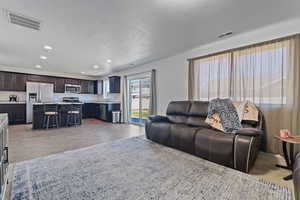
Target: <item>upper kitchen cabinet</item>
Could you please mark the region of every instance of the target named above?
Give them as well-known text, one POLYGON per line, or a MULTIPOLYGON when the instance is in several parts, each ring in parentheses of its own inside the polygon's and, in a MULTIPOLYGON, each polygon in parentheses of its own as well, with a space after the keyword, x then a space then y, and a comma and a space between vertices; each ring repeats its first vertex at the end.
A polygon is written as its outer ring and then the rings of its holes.
POLYGON ((89 92, 92 94, 98 94, 98 81, 94 80, 92 81, 90 81, 89 88, 89 92))
POLYGON ((81 80, 81 93, 84 94, 88 94, 89 92, 89 80, 81 80))
POLYGON ((18 73, 4 72, 0 72, 0 90, 3 91, 26 91, 26 82, 27 78, 26 74, 18 73))
POLYGON ((27 75, 25 74, 15 74, 16 80, 14 88, 15 91, 26 91, 26 87, 27 75))
POLYGON ((113 76, 109 77, 109 92, 112 93, 120 93, 120 81, 121 77, 119 76, 113 76))
POLYGON ((81 84, 81 80, 77 79, 67 78, 65 80, 65 84, 76 85, 80 85, 81 84))
POLYGON ((97 84, 98 84, 97 81, 89 80, 81 80, 81 93, 84 94, 96 94, 98 93, 97 89, 98 91, 97 87, 98 89, 97 84))
POLYGON ((27 77, 27 81, 32 82, 50 83, 55 84, 56 80, 56 78, 51 76, 38 75, 28 74, 27 77))
POLYGON ((30 74, 27 76, 27 80, 31 82, 45 82, 45 76, 37 75, 30 74))
POLYGON ((55 84, 54 91, 56 93, 65 93, 65 80, 66 79, 62 78, 57 77, 55 80, 55 84))

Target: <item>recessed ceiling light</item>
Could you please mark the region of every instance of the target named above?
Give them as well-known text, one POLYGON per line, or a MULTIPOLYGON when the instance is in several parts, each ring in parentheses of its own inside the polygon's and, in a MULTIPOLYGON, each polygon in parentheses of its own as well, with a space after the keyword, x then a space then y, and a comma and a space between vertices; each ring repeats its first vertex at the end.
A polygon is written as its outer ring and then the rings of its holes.
POLYGON ((39 65, 34 66, 39 69, 42 68, 42 67, 43 66, 39 65))
POLYGON ((85 74, 85 72, 81 72, 81 74, 85 74))
POLYGON ((45 60, 48 58, 45 56, 40 56, 40 59, 45 60))
POLYGON ((98 65, 94 65, 93 67, 94 69, 98 69, 100 67, 98 65))
POLYGON ((44 49, 47 51, 49 51, 53 49, 52 47, 48 45, 44 45, 44 49))
POLYGON ((113 60, 107 59, 107 63, 111 63, 112 61, 113 60))

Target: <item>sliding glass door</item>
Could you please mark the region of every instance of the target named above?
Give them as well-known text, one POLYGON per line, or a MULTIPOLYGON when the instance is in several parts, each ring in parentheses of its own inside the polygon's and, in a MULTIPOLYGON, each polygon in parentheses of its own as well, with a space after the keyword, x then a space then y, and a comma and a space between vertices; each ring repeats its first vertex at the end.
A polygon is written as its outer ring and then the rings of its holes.
POLYGON ((131 123, 142 124, 144 123, 145 119, 147 119, 149 115, 150 99, 150 91, 151 81, 150 77, 136 77, 128 80, 129 94, 129 119, 131 123))

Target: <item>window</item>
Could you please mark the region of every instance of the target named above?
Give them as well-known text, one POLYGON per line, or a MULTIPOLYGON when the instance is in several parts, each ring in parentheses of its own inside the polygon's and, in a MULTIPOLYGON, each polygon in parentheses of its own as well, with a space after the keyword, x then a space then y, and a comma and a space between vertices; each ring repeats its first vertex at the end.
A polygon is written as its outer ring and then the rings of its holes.
POLYGON ((260 104, 286 104, 286 96, 285 92, 286 90, 287 64, 287 60, 286 56, 288 53, 286 45, 283 43, 276 43, 247 49, 233 52, 233 56, 232 85, 232 96, 237 100, 248 100, 260 104))
POLYGON ((255 103, 262 104, 286 104, 287 72, 288 65, 287 61, 288 51, 288 43, 284 41, 267 44, 231 51, 217 55, 194 60, 194 64, 195 94, 196 99, 201 100, 210 100, 214 98, 231 98, 237 101, 249 100, 255 103))
POLYGON ((230 54, 221 54, 223 55, 214 56, 200 60, 195 63, 198 68, 198 73, 199 79, 198 77, 199 82, 197 83, 199 86, 199 92, 200 100, 207 100, 215 98, 224 98, 230 96, 230 66, 231 68, 230 59, 230 54))

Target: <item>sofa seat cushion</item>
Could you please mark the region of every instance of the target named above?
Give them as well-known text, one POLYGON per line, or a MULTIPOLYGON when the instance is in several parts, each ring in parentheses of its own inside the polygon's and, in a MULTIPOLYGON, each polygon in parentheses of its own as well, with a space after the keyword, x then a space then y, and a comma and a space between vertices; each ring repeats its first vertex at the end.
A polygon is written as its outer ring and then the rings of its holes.
POLYGON ((198 128, 191 127, 181 124, 172 124, 170 133, 171 132, 170 136, 171 142, 171 147, 175 148, 188 153, 194 154, 194 142, 196 131, 200 129, 198 128))
POLYGON ((167 145, 165 146, 170 146, 171 143, 170 138, 170 129, 171 125, 170 123, 163 122, 159 123, 151 123, 147 125, 151 127, 147 128, 149 129, 146 134, 147 138, 151 140, 160 144, 167 145))
POLYGON ((234 148, 234 137, 236 137, 232 134, 226 134, 219 131, 217 131, 213 129, 202 129, 198 130, 195 136, 195 155, 213 162, 230 167, 233 167, 233 160, 234 156, 233 152, 234 148))

